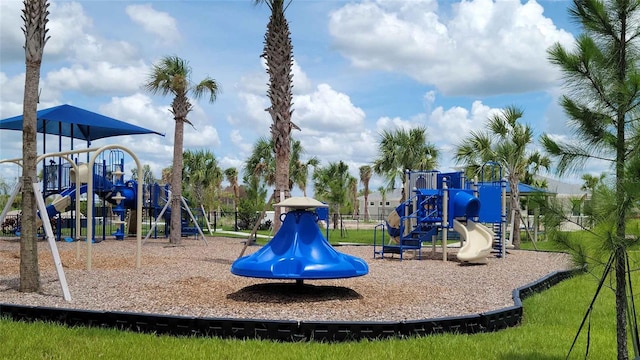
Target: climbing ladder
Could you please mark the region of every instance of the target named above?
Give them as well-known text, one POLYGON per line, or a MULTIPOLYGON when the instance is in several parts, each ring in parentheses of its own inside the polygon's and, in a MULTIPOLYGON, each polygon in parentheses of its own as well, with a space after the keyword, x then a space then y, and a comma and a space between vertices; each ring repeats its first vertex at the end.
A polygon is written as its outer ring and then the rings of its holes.
POLYGON ((501 258, 502 256, 502 224, 500 223, 492 223, 492 228, 494 235, 493 249, 496 253, 496 257, 501 258))

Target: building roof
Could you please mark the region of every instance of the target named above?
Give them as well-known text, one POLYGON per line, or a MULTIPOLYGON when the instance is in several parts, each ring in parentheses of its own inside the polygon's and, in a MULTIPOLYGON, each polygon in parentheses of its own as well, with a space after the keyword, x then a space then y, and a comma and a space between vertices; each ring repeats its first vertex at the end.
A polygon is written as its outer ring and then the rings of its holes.
POLYGON ((541 176, 534 176, 540 180, 546 181, 547 185, 547 190, 551 192, 555 193, 560 196, 582 196, 590 192, 582 189, 582 185, 578 184, 573 184, 564 182, 550 178, 541 176))

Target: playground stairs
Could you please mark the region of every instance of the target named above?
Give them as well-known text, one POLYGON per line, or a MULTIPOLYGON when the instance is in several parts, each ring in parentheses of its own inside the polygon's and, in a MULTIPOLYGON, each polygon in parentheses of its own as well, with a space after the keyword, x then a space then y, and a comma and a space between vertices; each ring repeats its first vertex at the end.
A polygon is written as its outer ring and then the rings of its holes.
POLYGON ((502 255, 502 225, 499 223, 493 223, 492 229, 494 234, 493 249, 494 252, 496 252, 496 257, 500 258, 502 255))
POLYGON ((398 254, 403 261, 405 251, 417 251, 417 259, 421 259, 421 254, 422 244, 425 242, 431 242, 434 235, 437 235, 438 231, 438 227, 434 225, 429 225, 423 224, 414 228, 409 234, 400 236, 398 242, 399 243, 391 243, 391 236, 388 242, 385 242, 385 224, 378 224, 374 230, 374 257, 379 254, 383 259, 386 254, 398 254), (381 228, 382 234, 382 241, 381 245, 377 245, 377 230, 381 228))

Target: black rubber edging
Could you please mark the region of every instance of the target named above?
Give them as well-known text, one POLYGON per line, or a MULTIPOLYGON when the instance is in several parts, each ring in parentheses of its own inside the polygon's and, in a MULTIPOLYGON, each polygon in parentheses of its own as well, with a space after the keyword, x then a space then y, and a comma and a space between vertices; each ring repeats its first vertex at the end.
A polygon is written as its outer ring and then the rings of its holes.
POLYGON ((519 325, 523 315, 522 300, 548 288, 583 271, 583 268, 564 271, 556 271, 522 287, 513 290, 512 294, 514 306, 473 315, 393 322, 300 321, 265 320, 257 319, 207 318, 112 311, 100 311, 18 305, 0 303, 0 317, 8 318, 14 321, 37 321, 52 322, 68 326, 81 326, 111 328, 129 331, 162 335, 210 337, 245 339, 256 339, 282 341, 311 341, 334 342, 412 337, 446 333, 469 334, 491 332, 519 325))

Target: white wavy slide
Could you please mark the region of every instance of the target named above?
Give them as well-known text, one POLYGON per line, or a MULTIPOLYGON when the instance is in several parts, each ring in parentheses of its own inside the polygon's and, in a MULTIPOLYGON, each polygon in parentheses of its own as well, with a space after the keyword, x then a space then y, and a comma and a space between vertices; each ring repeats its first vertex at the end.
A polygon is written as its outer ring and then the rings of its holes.
POLYGON ((487 258, 490 254, 494 237, 493 231, 481 224, 480 224, 468 219, 466 225, 457 220, 453 220, 453 225, 454 231, 458 232, 465 241, 463 245, 457 254, 457 258, 463 262, 482 264, 487 263, 487 258))

